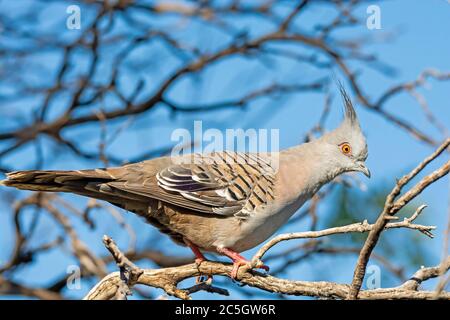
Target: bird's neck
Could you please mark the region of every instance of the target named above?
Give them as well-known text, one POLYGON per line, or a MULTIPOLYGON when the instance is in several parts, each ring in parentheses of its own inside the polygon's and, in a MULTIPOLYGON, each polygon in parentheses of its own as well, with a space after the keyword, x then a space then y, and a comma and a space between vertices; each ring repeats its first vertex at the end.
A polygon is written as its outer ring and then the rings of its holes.
POLYGON ((336 164, 331 157, 327 156, 326 151, 322 146, 320 140, 316 140, 311 142, 302 144, 282 151, 287 157, 288 161, 294 161, 299 165, 291 166, 296 168, 292 174, 292 180, 295 176, 302 177, 302 181, 298 181, 299 193, 302 193, 309 198, 313 195, 324 185, 332 180, 343 172, 336 164))

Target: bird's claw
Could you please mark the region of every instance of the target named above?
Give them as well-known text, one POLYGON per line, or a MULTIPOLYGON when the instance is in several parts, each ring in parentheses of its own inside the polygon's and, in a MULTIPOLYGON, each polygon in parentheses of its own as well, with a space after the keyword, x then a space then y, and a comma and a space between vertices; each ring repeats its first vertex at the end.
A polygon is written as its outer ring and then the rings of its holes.
POLYGON ((256 261, 252 262, 252 264, 254 267, 255 268, 262 269, 266 271, 267 272, 271 271, 270 270, 270 267, 264 264, 261 260, 257 259, 256 261))
POLYGON ((196 277, 196 282, 195 280, 196 285, 203 283, 208 284, 206 285, 211 285, 213 280, 213 276, 211 275, 201 275, 196 277))
MULTIPOLYGON (((195 283, 197 284, 206 283, 207 285, 211 285, 213 279, 212 275, 199 275, 201 276, 197 276, 196 279, 195 283)), ((195 259, 195 263, 197 267, 201 267, 200 266, 202 262, 207 261, 207 259, 203 257, 200 257, 195 259)))
POLYGON ((224 247, 218 247, 217 250, 218 252, 227 256, 233 260, 233 267, 230 275, 232 280, 236 280, 238 272, 240 267, 245 266, 245 270, 246 272, 254 268, 263 269, 267 272, 269 271, 269 267, 263 264, 261 260, 257 259, 253 261, 249 261, 242 256, 237 252, 231 249, 224 247))
POLYGON ((202 262, 207 261, 205 258, 196 258, 195 260, 195 264, 197 265, 198 268, 200 266, 202 262))
POLYGON ((251 262, 246 260, 241 259, 239 260, 234 261, 233 266, 231 273, 231 278, 236 281, 238 272, 241 267, 245 267, 245 272, 256 268, 257 269, 262 269, 266 271, 267 272, 269 272, 270 268, 266 265, 265 266, 261 260, 256 261, 256 263, 251 262))

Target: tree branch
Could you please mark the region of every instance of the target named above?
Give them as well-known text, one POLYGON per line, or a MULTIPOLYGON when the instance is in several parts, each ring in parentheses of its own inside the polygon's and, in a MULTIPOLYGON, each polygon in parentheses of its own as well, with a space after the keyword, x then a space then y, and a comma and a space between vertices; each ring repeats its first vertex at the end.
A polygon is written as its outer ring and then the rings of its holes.
POLYGON ((439 156, 450 144, 450 138, 448 138, 438 147, 436 151, 424 160, 414 169, 408 174, 401 178, 386 199, 384 208, 371 231, 370 231, 358 258, 357 264, 355 268, 351 289, 348 298, 351 299, 356 299, 364 278, 367 266, 370 256, 378 241, 381 234, 390 219, 392 221, 394 215, 428 186, 449 173, 450 167, 450 160, 441 167, 419 181, 419 182, 396 201, 395 200, 400 193, 403 187, 425 168, 428 164, 439 156))
MULTIPOLYGON (((120 251, 110 238, 105 236, 104 241, 120 267, 121 271, 112 273, 103 278, 85 297, 86 300, 103 299, 116 299, 118 295, 123 296, 124 279, 122 270, 124 265, 136 270, 137 277, 132 278, 128 277, 126 283, 127 290, 136 284, 141 284, 162 289, 168 294, 181 299, 191 299, 190 294, 200 290, 225 294, 223 289, 211 287, 210 284, 201 284, 188 289, 181 289, 177 287, 178 283, 188 278, 206 275, 220 275, 229 277, 233 266, 224 263, 205 261, 199 265, 193 264, 170 268, 156 269, 140 269, 130 262, 120 251)), ((239 268, 237 280, 244 284, 270 292, 326 298, 344 298, 349 294, 351 287, 348 285, 326 282, 291 281, 277 278, 251 271, 245 268, 239 268)), ((317 231, 293 233, 280 235, 266 243, 255 255, 252 260, 253 265, 259 264, 260 258, 272 247, 282 241, 304 238, 316 238, 330 235, 354 232, 369 232, 375 226, 365 222, 317 231)), ((361 297, 369 299, 384 299, 388 297, 394 299, 431 299, 435 292, 416 292, 408 288, 370 290, 361 292, 361 297)), ((412 223, 426 206, 422 204, 410 218, 406 218, 400 222, 390 223, 385 226, 386 229, 397 228, 407 228, 420 231, 430 236, 434 226, 425 226, 412 223)), ((450 299, 450 293, 442 292, 438 298, 450 299)))

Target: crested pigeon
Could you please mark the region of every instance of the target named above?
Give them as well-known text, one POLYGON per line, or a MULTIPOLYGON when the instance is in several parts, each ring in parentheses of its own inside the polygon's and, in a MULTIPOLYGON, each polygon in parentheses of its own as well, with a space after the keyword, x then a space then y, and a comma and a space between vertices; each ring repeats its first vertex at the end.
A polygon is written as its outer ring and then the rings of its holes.
MULTIPOLYGON (((350 99, 341 84, 340 88, 345 110, 344 119, 338 128, 312 141, 283 150, 278 153, 278 170, 267 159, 267 154, 245 153, 227 151, 197 155, 189 155, 189 160, 163 157, 117 167, 88 170, 58 171, 15 171, 7 174, 7 179, 0 182, 4 185, 26 190, 56 192, 67 192, 102 200, 139 215, 162 232, 169 235, 176 243, 188 246, 195 254, 197 264, 206 259, 201 251, 220 253, 227 256, 233 260, 232 278, 236 278, 239 266, 251 264, 240 253, 255 247, 270 237, 309 199, 325 184, 344 172, 359 171, 370 177, 370 173, 365 164, 368 153, 366 142, 350 99)), ((268 271, 268 267, 262 264, 256 266, 268 271)))

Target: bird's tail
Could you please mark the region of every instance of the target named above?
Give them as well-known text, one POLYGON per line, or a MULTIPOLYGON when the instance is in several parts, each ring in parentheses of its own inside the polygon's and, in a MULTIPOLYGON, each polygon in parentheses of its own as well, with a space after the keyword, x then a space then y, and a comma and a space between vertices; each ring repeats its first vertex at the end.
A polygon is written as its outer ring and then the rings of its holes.
POLYGON ((71 171, 51 170, 39 171, 41 170, 18 171, 7 173, 7 179, 0 181, 0 185, 2 185, 24 190, 55 192, 76 192, 85 189, 86 185, 90 183, 100 183, 114 180, 116 178, 113 174, 114 170, 108 169, 96 169, 92 170, 75 170, 71 171))

